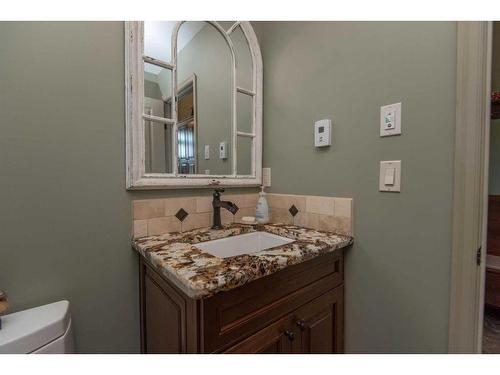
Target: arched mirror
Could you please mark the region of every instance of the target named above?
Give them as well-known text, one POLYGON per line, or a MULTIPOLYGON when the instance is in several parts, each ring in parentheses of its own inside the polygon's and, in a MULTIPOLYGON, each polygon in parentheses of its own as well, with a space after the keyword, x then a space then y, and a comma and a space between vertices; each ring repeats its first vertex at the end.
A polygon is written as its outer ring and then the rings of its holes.
POLYGON ((262 136, 262 60, 256 36, 249 22, 186 21, 182 22, 157 21, 153 22, 126 22, 127 180, 127 188, 134 189, 204 186, 252 186, 261 184, 262 136))

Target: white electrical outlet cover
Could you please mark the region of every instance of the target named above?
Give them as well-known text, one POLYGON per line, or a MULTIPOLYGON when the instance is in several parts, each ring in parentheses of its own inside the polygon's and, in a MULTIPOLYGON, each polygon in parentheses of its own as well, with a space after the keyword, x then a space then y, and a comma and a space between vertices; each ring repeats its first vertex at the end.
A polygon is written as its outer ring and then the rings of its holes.
POLYGON ((210 147, 209 145, 205 145, 204 148, 204 156, 205 160, 209 160, 210 158, 210 147))

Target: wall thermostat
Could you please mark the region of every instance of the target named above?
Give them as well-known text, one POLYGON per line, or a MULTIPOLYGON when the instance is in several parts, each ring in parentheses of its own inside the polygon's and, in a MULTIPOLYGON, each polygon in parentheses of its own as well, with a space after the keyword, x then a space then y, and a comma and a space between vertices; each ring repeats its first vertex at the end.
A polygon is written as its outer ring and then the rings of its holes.
POLYGON ((383 137, 397 135, 401 135, 401 103, 397 103, 389 105, 383 106, 380 109, 380 136, 383 137))
POLYGON ((322 147, 331 145, 331 119, 323 119, 315 122, 315 137, 314 135, 315 143, 315 147, 322 147))

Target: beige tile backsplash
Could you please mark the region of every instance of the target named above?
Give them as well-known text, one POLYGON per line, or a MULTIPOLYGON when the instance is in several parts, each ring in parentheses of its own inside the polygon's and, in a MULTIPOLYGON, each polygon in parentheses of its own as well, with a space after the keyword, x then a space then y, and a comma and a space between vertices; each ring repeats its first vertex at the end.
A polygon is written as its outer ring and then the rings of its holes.
POLYGON ((310 196, 306 196, 306 212, 311 213, 332 216, 334 215, 334 210, 335 198, 330 197, 310 196))
POLYGON ((148 235, 157 235, 170 232, 179 232, 181 229, 181 222, 174 216, 165 216, 158 218, 152 218, 147 220, 147 231, 148 235))
POLYGON ((268 193, 266 196, 269 206, 274 208, 287 210, 292 206, 290 205, 295 205, 299 211, 304 211, 306 208, 306 200, 307 196, 294 195, 280 194, 268 193))
POLYGON ((151 199, 149 200, 141 200, 133 202, 133 214, 134 220, 147 219, 155 218, 164 216, 164 204, 163 200, 159 199, 151 199))
POLYGON ((270 221, 274 223, 293 224, 294 224, 294 219, 293 217, 288 210, 288 209, 276 207, 270 205, 269 210, 270 208, 270 221))
MULTIPOLYGON (((133 234, 134 238, 161 234, 171 232, 185 231, 197 228, 208 227, 212 224, 212 195, 208 196, 185 197, 157 199, 139 200, 133 202, 133 234), (182 222, 174 215, 182 208, 187 212, 188 215, 182 222)), ((236 215, 232 215, 228 210, 221 209, 221 220, 223 225, 230 224, 244 216, 254 216, 259 193, 252 193, 250 194, 223 194, 222 199, 234 202, 240 208, 236 215)))
POLYGON ((181 198, 172 198, 164 199, 164 205, 165 209, 164 214, 166 216, 174 216, 181 208, 190 214, 193 213, 198 212, 196 208, 196 199, 190 197, 186 198, 185 196, 181 198))
MULTIPOLYGON (((268 193, 267 197, 270 210, 270 222, 279 223, 293 224, 309 228, 353 235, 353 200, 349 198, 343 198, 297 195, 280 194, 268 193), (288 211, 293 204, 298 209, 298 213, 294 216, 288 211)), ((188 197, 138 200, 133 202, 133 236, 136 238, 172 232, 186 231, 192 229, 211 226, 212 217, 212 196, 200 196, 196 197, 188 197), (182 222, 174 216, 182 208, 189 214, 182 222)), ((259 193, 250 193, 248 194, 224 194, 222 199, 232 201, 240 208, 235 216, 226 210, 221 209, 221 218, 224 225, 230 224, 239 220, 244 216, 254 216, 259 193)))
POLYGON ((276 194, 267 194, 270 210, 270 218, 271 222, 278 222, 296 225, 319 230, 341 233, 353 235, 353 198, 343 198, 315 196, 276 194), (294 218, 288 210, 293 205, 297 206, 298 212, 294 218))
POLYGON ((147 229, 148 220, 144 219, 142 220, 134 220, 133 223, 133 229, 134 237, 136 238, 143 237, 148 235, 148 227, 147 229))

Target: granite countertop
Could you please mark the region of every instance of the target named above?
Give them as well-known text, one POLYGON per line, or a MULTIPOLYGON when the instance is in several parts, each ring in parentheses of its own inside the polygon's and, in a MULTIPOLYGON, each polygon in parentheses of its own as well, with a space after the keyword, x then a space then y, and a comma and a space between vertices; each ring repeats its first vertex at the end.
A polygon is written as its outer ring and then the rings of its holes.
POLYGON ((133 240, 133 247, 171 281, 190 297, 198 299, 212 295, 218 292, 232 289, 257 279, 271 274, 288 266, 300 263, 322 254, 334 251, 353 244, 353 238, 349 236, 303 228, 297 226, 281 224, 250 225, 238 224, 232 224, 220 230, 215 230, 207 228, 197 229, 182 233, 170 233, 162 235, 145 237, 133 240), (201 250, 196 247, 197 243, 248 233, 257 231, 263 231, 295 240, 290 243, 254 253, 227 258, 219 258, 201 250))

